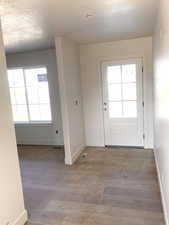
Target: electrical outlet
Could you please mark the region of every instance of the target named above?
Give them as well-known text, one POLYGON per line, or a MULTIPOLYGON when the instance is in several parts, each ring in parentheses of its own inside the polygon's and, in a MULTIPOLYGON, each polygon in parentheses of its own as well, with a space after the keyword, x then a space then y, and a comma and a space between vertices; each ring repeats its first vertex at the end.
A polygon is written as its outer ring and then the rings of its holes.
POLYGON ((77 100, 75 100, 75 105, 78 106, 79 105, 79 101, 77 100))

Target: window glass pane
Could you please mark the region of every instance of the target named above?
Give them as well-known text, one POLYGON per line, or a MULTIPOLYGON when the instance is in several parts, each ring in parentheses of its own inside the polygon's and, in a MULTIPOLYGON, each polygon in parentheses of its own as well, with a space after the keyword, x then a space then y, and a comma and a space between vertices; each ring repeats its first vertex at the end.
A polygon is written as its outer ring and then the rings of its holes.
POLYGON ((13 121, 19 121, 18 116, 17 110, 17 106, 16 105, 12 105, 13 119, 13 121))
POLYGON ((127 82, 136 82, 136 66, 135 64, 131 64, 129 65, 123 65, 122 68, 122 82, 126 83, 127 82))
POLYGON ((39 102, 40 103, 49 103, 49 93, 48 84, 46 85, 40 85, 38 88, 39 102))
POLYGON ((136 83, 126 83, 128 84, 123 84, 123 100, 136 100, 137 95, 136 94, 136 83))
POLYGON ((26 82, 26 86, 37 86, 37 77, 35 73, 34 74, 34 70, 30 69, 29 70, 25 70, 25 76, 26 82))
POLYGON ((136 101, 125 101, 127 102, 123 102, 123 113, 124 115, 123 114, 124 117, 133 118, 137 117, 137 108, 136 101))
POLYGON ((30 119, 33 121, 40 121, 41 120, 40 113, 40 109, 39 105, 29 105, 30 119))
POLYGON ((14 121, 19 122, 29 121, 51 121, 51 115, 50 100, 48 84, 47 75, 47 69, 44 67, 40 68, 24 69, 16 69, 8 70, 8 77, 10 89, 11 102, 13 107, 13 117, 14 121), (28 112, 28 108, 29 106, 29 110, 28 112), (25 80, 24 78, 25 75, 25 80))
POLYGON ((112 118, 118 118, 122 117, 122 103, 120 102, 113 102, 109 103, 109 117, 112 118))
POLYGON ((16 70, 14 71, 15 75, 15 87, 23 87, 24 86, 24 82, 23 71, 21 68, 20 70, 16 70))
POLYGON ((27 87, 27 92, 28 100, 29 104, 38 104, 39 102, 38 92, 37 87, 27 87))
POLYGON ((109 101, 117 101, 121 100, 121 96, 122 98, 121 93, 121 84, 112 84, 108 85, 108 95, 109 101))
POLYGON ((45 67, 42 67, 34 69, 36 70, 36 74, 47 74, 47 69, 45 67))
POLYGON ((107 70, 107 74, 108 84, 115 83, 120 83, 121 81, 121 66, 108 66, 107 70))
POLYGON ((37 85, 41 82, 47 82, 47 72, 46 68, 36 68, 34 69, 25 69, 25 73, 26 85, 29 86, 39 86, 37 85))
POLYGON ((26 104, 25 89, 26 88, 15 88, 15 92, 16 104, 26 104))
POLYGON ((8 70, 8 77, 9 87, 15 87, 15 78, 13 73, 11 72, 14 70, 8 70))
POLYGON ((22 121, 20 122, 24 121, 28 121, 28 117, 27 106, 25 105, 17 105, 17 109, 18 119, 17 117, 18 121, 22 121))
POLYGON ((11 104, 16 104, 15 91, 15 89, 14 88, 10 88, 10 92, 11 104))
POLYGON ((22 69, 11 69, 13 70, 8 70, 8 76, 9 86, 12 87, 22 87, 24 86, 24 82, 23 71, 22 69))
POLYGON ((49 121, 51 120, 51 113, 50 106, 48 105, 40 105, 40 109, 41 119, 42 120, 46 121, 44 120, 49 121))

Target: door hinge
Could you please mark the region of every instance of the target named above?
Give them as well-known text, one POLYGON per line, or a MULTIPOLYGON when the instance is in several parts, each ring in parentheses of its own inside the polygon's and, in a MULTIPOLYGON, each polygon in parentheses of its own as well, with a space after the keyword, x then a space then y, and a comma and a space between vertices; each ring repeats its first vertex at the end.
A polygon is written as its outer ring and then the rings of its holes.
POLYGON ((142 65, 142 74, 144 71, 144 67, 142 65))
POLYGON ((143 134, 143 140, 145 140, 145 134, 143 134))
POLYGON ((142 101, 142 105, 144 108, 144 101, 142 101))

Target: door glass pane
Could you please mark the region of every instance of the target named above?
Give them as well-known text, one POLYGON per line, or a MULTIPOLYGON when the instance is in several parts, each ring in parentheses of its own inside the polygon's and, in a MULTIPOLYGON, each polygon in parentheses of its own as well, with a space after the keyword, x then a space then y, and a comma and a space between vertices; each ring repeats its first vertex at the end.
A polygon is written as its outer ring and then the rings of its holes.
POLYGON ((120 102, 110 102, 109 105, 109 117, 112 118, 118 118, 122 117, 122 103, 120 102))
POLYGON ((121 92, 121 84, 112 84, 108 85, 108 95, 109 101, 118 101, 122 99, 121 92))
POLYGON ((122 65, 122 81, 123 83, 130 82, 136 82, 136 66, 135 64, 132 64, 128 65, 122 65))
POLYGON ((124 115, 122 116, 129 118, 133 118, 137 117, 137 106, 136 101, 125 101, 127 102, 123 102, 123 113, 124 115))
POLYGON ((123 84, 123 100, 136 100, 137 96, 136 95, 136 83, 125 83, 127 84, 123 84))
POLYGON ((26 103, 25 88, 15 88, 15 93, 16 103, 19 104, 26 104, 26 103))
POLYGON ((121 66, 108 66, 107 69, 107 74, 108 84, 115 83, 120 83, 121 81, 121 66))

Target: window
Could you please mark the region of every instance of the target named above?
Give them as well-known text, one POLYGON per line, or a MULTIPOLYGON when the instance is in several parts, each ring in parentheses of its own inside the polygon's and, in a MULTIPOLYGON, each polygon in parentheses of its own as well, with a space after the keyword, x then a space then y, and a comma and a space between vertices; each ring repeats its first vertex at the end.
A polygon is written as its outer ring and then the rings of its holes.
POLYGON ((109 109, 109 116, 112 118, 136 118, 137 116, 137 103, 136 82, 136 65, 134 64, 125 64, 127 65, 123 65, 111 66, 107 67, 107 77, 108 89, 109 109))
POLYGON ((8 69, 8 77, 10 93, 13 115, 14 122, 19 123, 19 122, 24 123, 42 123, 51 122, 52 118, 51 119, 51 114, 50 101, 48 84, 47 75, 47 70, 44 66, 39 68, 30 68, 8 69))

